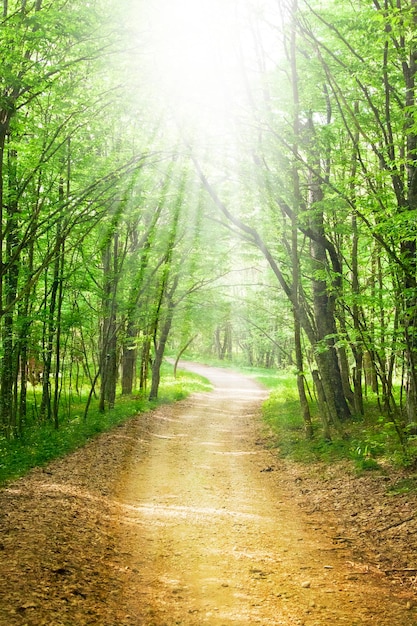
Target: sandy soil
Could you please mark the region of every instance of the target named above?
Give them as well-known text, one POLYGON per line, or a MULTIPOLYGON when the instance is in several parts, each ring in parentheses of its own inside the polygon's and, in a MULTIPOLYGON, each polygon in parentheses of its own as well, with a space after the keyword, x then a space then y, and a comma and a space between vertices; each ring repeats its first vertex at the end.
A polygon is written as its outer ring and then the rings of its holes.
POLYGON ((417 624, 413 589, 397 584, 355 555, 351 540, 340 535, 340 519, 334 512, 306 511, 305 502, 310 500, 300 492, 300 477, 275 459, 265 447, 258 411, 264 392, 251 380, 227 371, 200 366, 193 367, 216 385, 212 393, 197 394, 173 406, 161 408, 91 442, 87 447, 10 485, 0 493, 0 624, 6 626, 80 626, 87 624, 108 626, 239 625, 346 625, 411 626, 417 624))

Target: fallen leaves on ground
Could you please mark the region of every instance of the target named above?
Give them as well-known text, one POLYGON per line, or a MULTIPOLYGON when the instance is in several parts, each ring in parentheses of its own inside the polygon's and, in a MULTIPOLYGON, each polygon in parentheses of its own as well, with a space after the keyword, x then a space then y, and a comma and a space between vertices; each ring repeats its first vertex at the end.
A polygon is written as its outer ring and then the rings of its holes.
MULTIPOLYGON (((87 446, 64 459, 53 462, 45 469, 39 468, 0 491, 0 624, 38 626, 66 626, 78 624, 122 625, 131 623, 120 605, 120 590, 125 577, 123 556, 119 551, 113 530, 114 522, 119 516, 119 505, 111 496, 115 481, 119 481, 131 450, 137 445, 137 439, 128 436, 135 424, 127 424, 90 442, 87 446)), ((145 435, 148 428, 149 417, 140 416, 136 421, 145 435)))
MULTIPOLYGON (((116 485, 134 455, 146 454, 152 417, 149 413, 92 441, 85 447, 66 458, 34 471, 0 491, 0 625, 11 626, 71 626, 89 624, 105 626, 121 626, 136 623, 121 600, 123 587, 127 585, 132 574, 126 566, 128 560, 121 550, 114 530, 120 515, 120 506, 114 496, 116 485)), ((360 576, 371 569, 411 592, 417 590, 417 495, 396 493, 394 486, 407 476, 404 472, 355 476, 349 467, 341 464, 329 468, 322 465, 302 466, 274 458, 270 465, 259 471, 271 472, 271 479, 285 484, 286 493, 297 502, 312 527, 324 529, 333 539, 334 549, 348 545, 352 556, 352 576, 360 576)), ((252 571, 253 578, 268 578, 268 571, 252 571)))
POLYGON ((291 476, 299 505, 310 517, 312 525, 330 526, 334 529, 332 536, 335 546, 349 545, 354 558, 352 564, 357 570, 366 569, 381 573, 393 582, 412 589, 417 593, 417 494, 414 490, 409 493, 401 493, 399 486, 410 480, 411 471, 389 468, 381 472, 365 472, 360 475, 355 474, 352 465, 347 462, 330 465, 319 464, 305 466, 284 460, 283 470, 287 477, 291 476))

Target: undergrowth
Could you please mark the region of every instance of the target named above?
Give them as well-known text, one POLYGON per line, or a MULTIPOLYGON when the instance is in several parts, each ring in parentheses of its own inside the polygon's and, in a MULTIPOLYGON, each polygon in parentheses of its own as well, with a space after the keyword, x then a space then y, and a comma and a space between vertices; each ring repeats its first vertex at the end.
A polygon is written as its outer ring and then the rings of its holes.
POLYGON ((0 484, 24 475, 32 468, 45 465, 50 461, 63 456, 84 445, 88 440, 121 424, 141 413, 149 411, 159 405, 174 402, 185 398, 194 391, 207 391, 211 389, 209 382, 201 377, 188 372, 177 371, 177 379, 172 375, 172 367, 167 364, 163 366, 159 397, 157 401, 150 402, 145 395, 137 393, 127 397, 123 396, 118 397, 114 409, 101 414, 98 410, 98 401, 93 401, 86 420, 83 417, 85 404, 81 403, 72 407, 70 419, 67 415, 61 419, 59 430, 55 429, 51 423, 32 425, 27 426, 19 437, 12 440, 0 439, 0 484))
MULTIPOLYGON (((314 436, 311 440, 306 439, 303 420, 300 409, 295 374, 291 371, 268 371, 245 368, 247 373, 251 373, 254 377, 271 390, 271 395, 263 405, 263 416, 272 434, 270 445, 278 450, 279 455, 303 463, 311 463, 319 461, 329 464, 339 461, 350 461, 355 471, 359 473, 366 471, 384 471, 387 465, 412 468, 417 465, 417 440, 415 436, 409 437, 405 444, 401 444, 395 424, 388 418, 382 415, 376 397, 370 392, 365 400, 365 416, 353 416, 343 424, 344 436, 333 431, 331 440, 326 440, 322 437, 320 417, 315 399, 310 394, 310 408, 312 416, 314 436)), ((311 383, 308 390, 312 390, 311 383)))

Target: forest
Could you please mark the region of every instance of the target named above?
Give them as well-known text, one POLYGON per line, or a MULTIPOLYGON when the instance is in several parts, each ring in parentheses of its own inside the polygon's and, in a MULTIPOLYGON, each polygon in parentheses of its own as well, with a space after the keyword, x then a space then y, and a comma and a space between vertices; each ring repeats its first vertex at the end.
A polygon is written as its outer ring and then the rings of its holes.
POLYGON ((408 463, 417 459, 413 446, 417 433, 417 0, 247 0, 243 2, 194 2, 91 0, 2 0, 0 23, 2 70, 0 80, 0 436, 2 450, 31 430, 49 425, 52 431, 76 420, 87 420, 91 406, 106 415, 125 397, 158 398, 164 357, 182 354, 244 366, 289 371, 298 395, 305 437, 329 441, 348 437, 350 424, 364 423, 368 409, 378 414, 373 428, 392 433, 408 463))

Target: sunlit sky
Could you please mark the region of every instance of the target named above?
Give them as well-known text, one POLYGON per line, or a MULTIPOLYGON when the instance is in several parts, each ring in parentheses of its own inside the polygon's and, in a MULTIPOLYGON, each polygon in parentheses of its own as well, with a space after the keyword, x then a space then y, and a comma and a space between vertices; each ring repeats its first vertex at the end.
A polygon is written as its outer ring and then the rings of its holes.
POLYGON ((154 85, 167 108, 181 125, 196 126, 205 133, 222 134, 229 131, 248 103, 248 84, 252 83, 266 57, 274 46, 273 34, 266 23, 275 17, 270 14, 279 3, 269 0, 150 0, 137 9, 135 19, 140 20, 146 39, 148 69, 153 78, 154 85), (255 20, 264 14, 267 19, 255 20))

